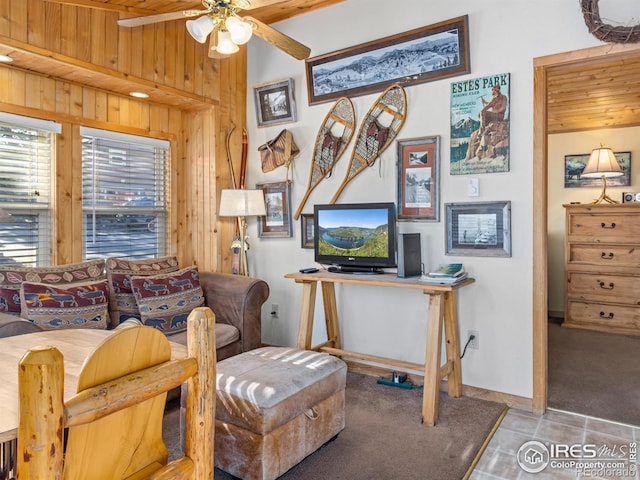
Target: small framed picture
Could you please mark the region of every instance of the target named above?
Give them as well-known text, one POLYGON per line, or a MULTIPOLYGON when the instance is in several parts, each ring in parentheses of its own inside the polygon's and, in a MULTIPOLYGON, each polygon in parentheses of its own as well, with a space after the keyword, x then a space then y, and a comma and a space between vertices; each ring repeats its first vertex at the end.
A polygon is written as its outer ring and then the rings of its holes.
POLYGON ((426 137, 401 140, 397 140, 397 196, 398 220, 414 220, 439 221, 439 136, 426 137))
POLYGON ((294 82, 292 78, 290 79, 274 82, 264 84, 254 87, 254 99, 256 111, 258 127, 263 127, 296 121, 296 107, 294 97, 294 82))
POLYGON ((314 214, 301 214, 301 248, 312 249, 314 248, 314 214))
POLYGON ((260 218, 258 223, 259 237, 292 237, 292 231, 291 201, 290 197, 290 182, 259 183, 255 187, 263 191, 265 202, 266 215, 260 218))
MULTIPOLYGON (((602 187, 602 181, 601 177, 593 178, 582 178, 581 175, 590 157, 589 153, 585 154, 565 155, 565 171, 564 188, 602 187)), ((631 152, 613 152, 623 172, 623 176, 607 178, 607 186, 631 186, 631 152)))
POLYGON ((511 257, 511 229, 510 224, 511 204, 508 200, 496 202, 454 203, 445 204, 446 214, 446 255, 452 255, 494 257, 511 257))

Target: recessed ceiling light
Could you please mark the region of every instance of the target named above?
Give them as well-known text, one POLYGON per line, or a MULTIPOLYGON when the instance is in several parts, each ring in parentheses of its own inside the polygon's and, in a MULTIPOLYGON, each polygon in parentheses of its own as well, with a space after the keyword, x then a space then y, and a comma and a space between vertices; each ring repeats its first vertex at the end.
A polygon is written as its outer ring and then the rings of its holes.
POLYGON ((139 92, 135 91, 134 92, 130 92, 130 95, 137 98, 149 98, 149 94, 143 92, 139 92))
POLYGON ((8 55, 2 54, 0 54, 0 62, 9 63, 13 61, 13 58, 8 55))

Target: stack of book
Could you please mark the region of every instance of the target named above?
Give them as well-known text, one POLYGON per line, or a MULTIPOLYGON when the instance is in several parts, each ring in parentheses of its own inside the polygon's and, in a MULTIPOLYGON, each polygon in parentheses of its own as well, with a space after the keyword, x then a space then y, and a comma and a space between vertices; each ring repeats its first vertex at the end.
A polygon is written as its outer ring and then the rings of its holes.
POLYGON ((455 284, 465 279, 468 275, 461 263, 452 263, 439 265, 437 269, 421 276, 420 281, 437 284, 455 284))

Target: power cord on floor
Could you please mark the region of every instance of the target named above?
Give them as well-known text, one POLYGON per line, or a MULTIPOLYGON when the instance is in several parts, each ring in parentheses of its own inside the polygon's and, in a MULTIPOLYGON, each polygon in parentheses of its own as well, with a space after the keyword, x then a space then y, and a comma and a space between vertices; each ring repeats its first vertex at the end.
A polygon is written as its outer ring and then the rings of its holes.
POLYGON ((475 339, 475 335, 471 334, 468 339, 465 345, 462 353, 460 357, 461 360, 464 356, 466 352, 467 348, 471 342, 475 339))

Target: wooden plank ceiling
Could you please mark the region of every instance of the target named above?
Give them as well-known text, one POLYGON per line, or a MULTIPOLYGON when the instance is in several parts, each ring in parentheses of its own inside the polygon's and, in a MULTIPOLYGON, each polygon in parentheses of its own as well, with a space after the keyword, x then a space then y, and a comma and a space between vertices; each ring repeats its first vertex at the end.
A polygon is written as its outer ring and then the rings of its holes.
MULTIPOLYGON (((127 74, 68 57, 52 51, 0 35, 0 54, 10 55, 14 60, 8 67, 34 72, 80 84, 89 84, 107 91, 127 95, 132 91, 141 91, 150 95, 150 101, 173 106, 187 110, 195 110, 208 107, 207 102, 198 96, 127 74)), ((203 8, 203 4, 196 0, 46 0, 51 3, 55 3, 116 12, 123 18, 203 8)), ((344 1, 345 0, 250 0, 253 8, 239 12, 248 14, 268 24, 279 21, 344 1)))
MULTIPOLYGON (((147 15, 193 9, 203 9, 202 1, 194 0, 65 0, 46 0, 53 2, 122 12, 132 16, 147 15)), ((252 6, 249 10, 244 10, 240 13, 248 13, 252 16, 268 24, 276 22, 344 1, 345 0, 249 0, 252 6)))
POLYGON ((548 93, 547 122, 549 134, 597 129, 635 126, 640 124, 640 59, 640 53, 627 53, 622 55, 611 55, 586 64, 575 65, 570 64, 549 70, 547 79, 548 93))

